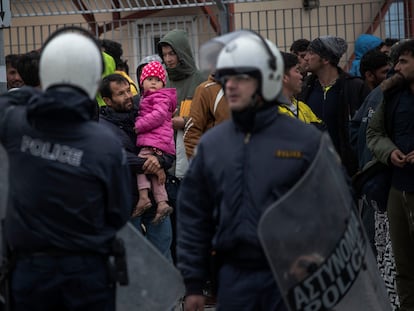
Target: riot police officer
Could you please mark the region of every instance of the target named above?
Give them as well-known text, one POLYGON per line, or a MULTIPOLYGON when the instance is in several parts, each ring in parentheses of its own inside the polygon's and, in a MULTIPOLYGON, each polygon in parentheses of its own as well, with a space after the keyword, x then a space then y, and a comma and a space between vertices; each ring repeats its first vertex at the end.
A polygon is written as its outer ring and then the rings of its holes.
POLYGON ((9 105, 5 101, 0 106, 0 141, 8 153, 10 168, 9 200, 4 233, 14 264, 10 276, 11 302, 13 310, 115 310, 115 287, 107 267, 107 260, 116 233, 127 221, 130 215, 131 200, 129 191, 130 177, 124 151, 116 136, 100 124, 92 120, 95 106, 94 101, 103 70, 101 51, 95 40, 86 31, 65 29, 60 29, 48 39, 42 49, 39 72, 43 93, 33 96, 26 105, 9 105))

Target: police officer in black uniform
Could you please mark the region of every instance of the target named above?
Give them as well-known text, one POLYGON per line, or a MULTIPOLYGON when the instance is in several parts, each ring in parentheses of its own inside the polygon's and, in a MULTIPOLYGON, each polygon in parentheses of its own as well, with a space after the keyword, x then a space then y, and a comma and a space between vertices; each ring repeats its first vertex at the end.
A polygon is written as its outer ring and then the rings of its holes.
POLYGON ((10 165, 9 203, 5 223, 4 235, 14 263, 9 277, 11 292, 10 298, 13 310, 100 310, 115 310, 115 286, 108 269, 108 259, 116 233, 127 221, 131 213, 130 176, 124 151, 117 137, 109 130, 92 120, 94 112, 94 99, 101 77, 103 64, 100 49, 92 37, 79 29, 78 31, 58 30, 45 44, 42 50, 39 71, 43 92, 33 96, 26 105, 11 105, 0 98, 0 142, 7 151, 10 165))
POLYGON ((277 47, 271 42, 252 32, 241 32, 218 52, 215 78, 221 82, 233 118, 216 126, 203 135, 184 179, 181 184, 177 202, 177 266, 181 270, 186 288, 185 311, 203 310, 205 305, 204 284, 209 278, 217 281, 217 310, 287 311, 258 237, 258 223, 264 211, 297 183, 312 162, 317 152, 321 135, 320 131, 288 116, 278 114, 277 104, 280 100, 284 70, 283 59, 277 47))

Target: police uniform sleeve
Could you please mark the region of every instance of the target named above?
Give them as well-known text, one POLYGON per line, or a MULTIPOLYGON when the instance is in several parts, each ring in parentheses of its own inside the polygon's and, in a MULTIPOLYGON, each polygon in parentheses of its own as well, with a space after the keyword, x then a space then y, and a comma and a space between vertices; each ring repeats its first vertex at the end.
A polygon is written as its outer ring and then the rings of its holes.
POLYGON ((6 121, 6 116, 13 106, 11 101, 10 100, 9 96, 6 96, 9 94, 5 94, 5 95, 0 96, 0 142, 2 141, 4 133, 6 126, 5 127, 6 121))
POLYGON ((204 160, 203 148, 200 146, 199 150, 192 161, 184 179, 181 184, 177 202, 177 264, 183 276, 186 287, 187 295, 192 294, 202 294, 202 289, 208 273, 208 266, 211 247, 211 241, 214 233, 213 214, 213 196, 209 193, 208 180, 206 174, 206 170, 203 166, 204 160))
POLYGON ((117 155, 113 160, 111 168, 107 177, 107 183, 106 187, 107 195, 107 220, 110 225, 116 228, 121 228, 126 223, 130 216, 132 211, 132 203, 130 175, 130 170, 128 164, 125 150, 121 147, 117 155))

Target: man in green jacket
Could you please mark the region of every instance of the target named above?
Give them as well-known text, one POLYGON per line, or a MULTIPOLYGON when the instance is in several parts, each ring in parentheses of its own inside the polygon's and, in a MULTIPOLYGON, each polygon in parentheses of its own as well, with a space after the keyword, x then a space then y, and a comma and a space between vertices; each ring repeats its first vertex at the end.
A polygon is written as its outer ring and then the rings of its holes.
POLYGON ((391 186, 388 197, 387 210, 390 228, 390 235, 394 254, 397 273, 396 277, 398 294, 400 301, 400 311, 414 310, 414 224, 414 111, 414 40, 408 40, 397 47, 398 62, 395 66, 396 75, 402 75, 405 80, 384 91, 384 100, 378 107, 367 128, 367 145, 377 159, 385 164, 389 165, 391 173, 391 186))
MULTIPOLYGON (((183 137, 184 133, 184 127, 188 119, 192 98, 196 87, 206 79, 198 69, 197 69, 187 34, 184 30, 175 29, 169 32, 162 38, 158 44, 158 53, 165 65, 168 75, 166 87, 176 88, 177 92, 177 109, 173 117, 173 126, 175 130, 176 156, 176 162, 173 168, 173 172, 174 177, 168 175, 166 186, 169 198, 170 205, 175 209, 175 203, 179 185, 187 170, 188 164, 183 137)), ((175 214, 174 211, 171 218, 173 226, 173 236, 172 255, 175 260, 175 214)))

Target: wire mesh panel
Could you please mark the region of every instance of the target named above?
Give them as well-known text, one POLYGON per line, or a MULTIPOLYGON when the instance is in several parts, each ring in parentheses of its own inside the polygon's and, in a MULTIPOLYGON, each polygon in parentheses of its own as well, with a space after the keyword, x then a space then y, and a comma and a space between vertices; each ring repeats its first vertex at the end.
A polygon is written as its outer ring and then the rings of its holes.
POLYGON ((218 2, 223 4, 236 3, 240 3, 259 2, 263 0, 179 0, 120 0, 116 1, 106 0, 74 0, 70 1, 66 0, 12 0, 11 5, 12 17, 42 16, 59 15, 88 14, 104 13, 127 12, 161 9, 184 8, 216 5, 218 2))
POLYGON ((135 68, 143 57, 156 53, 156 44, 170 30, 177 28, 186 29, 197 63, 199 46, 218 34, 214 23, 218 21, 220 13, 216 6, 208 6, 209 12, 203 6, 191 7, 191 5, 204 5, 214 3, 234 3, 234 11, 227 11, 227 17, 232 29, 251 29, 272 40, 283 51, 288 51, 293 41, 300 38, 313 39, 322 35, 335 35, 344 38, 348 44, 348 50, 339 64, 344 67, 352 57, 355 39, 362 33, 371 33, 383 39, 390 36, 399 39, 411 36, 405 30, 405 25, 414 24, 401 1, 388 1, 393 4, 386 11, 382 10, 387 2, 383 0, 360 0, 352 2, 345 0, 332 2, 327 0, 317 8, 310 10, 305 10, 302 5, 302 0, 291 0, 288 6, 285 1, 223 0, 157 0, 123 1, 103 0, 42 0, 11 0, 11 7, 13 11, 12 27, 4 30, 4 50, 6 55, 12 53, 24 53, 35 49, 39 49, 50 33, 65 25, 75 25, 84 27, 95 33, 96 37, 114 40, 121 43, 124 51, 123 59, 127 60, 130 67, 130 75, 135 79, 135 68), (130 10, 140 10, 139 5, 143 5, 144 1, 147 6, 145 9, 156 6, 165 8, 169 6, 187 5, 187 7, 174 10, 164 10, 144 11, 144 15, 135 13, 129 14, 130 10), (93 19, 86 19, 86 12, 102 12, 93 14, 93 19), (22 16, 25 14, 39 14, 40 16, 22 16), (52 15, 58 12, 63 15, 52 15), (114 3, 119 4, 114 9, 114 3), (110 10, 117 10, 118 14, 110 10))

